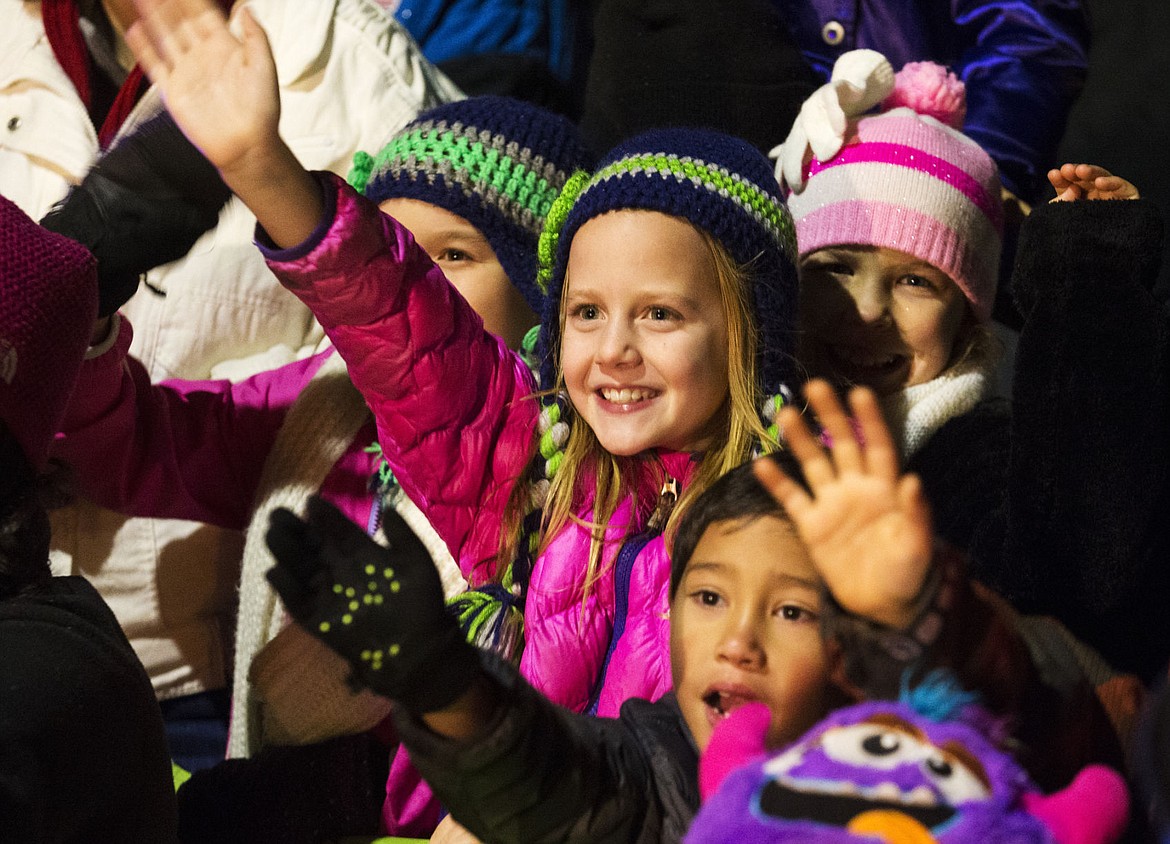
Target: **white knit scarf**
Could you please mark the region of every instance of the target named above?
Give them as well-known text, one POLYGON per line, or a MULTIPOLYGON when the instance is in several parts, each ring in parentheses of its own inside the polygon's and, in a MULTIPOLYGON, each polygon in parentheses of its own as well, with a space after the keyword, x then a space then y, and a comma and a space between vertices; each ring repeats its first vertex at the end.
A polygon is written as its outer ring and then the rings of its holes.
POLYGON ((957 363, 929 382, 908 387, 881 400, 881 404, 895 440, 900 446, 903 460, 907 459, 946 422, 971 410, 990 393, 994 383, 994 371, 999 355, 996 341, 988 334, 980 332, 966 355, 957 363))
POLYGON ((257 490, 252 519, 248 527, 242 562, 233 675, 231 722, 228 749, 229 758, 248 756, 258 750, 263 739, 259 703, 255 698, 247 675, 257 652, 287 624, 283 607, 264 575, 275 563, 264 539, 272 511, 282 506, 302 515, 309 496, 316 492, 370 415, 363 398, 350 382, 344 361, 335 353, 326 360, 290 409, 265 464, 257 490))
MULTIPOLYGON (((258 488, 243 555, 233 677, 233 691, 228 753, 229 758, 252 756, 265 744, 305 744, 372 728, 387 715, 390 702, 370 692, 352 690, 346 681, 350 671, 345 661, 297 625, 292 625, 265 575, 275 562, 264 540, 272 510, 282 506, 302 515, 309 496, 318 489, 370 416, 364 400, 350 381, 343 360, 336 353, 327 359, 291 407, 267 460, 258 488)), ((436 563, 447 597, 467 588, 445 544, 416 505, 397 488, 384 504, 394 507, 420 539, 436 563)))

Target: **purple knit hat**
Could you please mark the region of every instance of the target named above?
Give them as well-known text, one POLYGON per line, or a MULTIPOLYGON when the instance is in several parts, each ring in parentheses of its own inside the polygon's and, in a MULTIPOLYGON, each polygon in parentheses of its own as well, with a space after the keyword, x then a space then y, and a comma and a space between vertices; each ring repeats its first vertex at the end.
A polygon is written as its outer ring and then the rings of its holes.
POLYGON ((923 62, 907 64, 897 75, 893 92, 883 103, 884 113, 849 120, 841 150, 823 163, 814 156, 807 165, 804 189, 787 197, 795 221, 800 257, 825 247, 847 245, 886 247, 907 253, 944 271, 961 288, 979 321, 989 321, 995 298, 1003 230, 1001 190, 996 164, 984 150, 958 130, 965 111, 964 84, 938 64, 923 62))
POLYGON ((0 418, 19 445, 30 467, 37 471, 47 464, 49 448, 62 419, 97 317, 96 263, 89 251, 75 241, 38 226, 10 201, 0 196, 0 398, 0 418))

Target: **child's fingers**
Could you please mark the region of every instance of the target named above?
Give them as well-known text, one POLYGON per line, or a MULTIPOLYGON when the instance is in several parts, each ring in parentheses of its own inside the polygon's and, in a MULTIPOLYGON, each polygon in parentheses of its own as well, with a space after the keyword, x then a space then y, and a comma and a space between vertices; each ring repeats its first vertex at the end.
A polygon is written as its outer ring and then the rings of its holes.
POLYGON ((869 473, 892 481, 897 478, 900 469, 898 452, 875 394, 869 388, 860 387, 852 389, 848 397, 850 406, 857 423, 864 446, 862 458, 865 470, 869 473))
POLYGON ((140 13, 138 22, 142 24, 156 52, 168 63, 172 63, 190 49, 190 37, 187 29, 186 12, 180 0, 152 0, 148 2, 141 0, 135 0, 140 13))
POLYGON ((818 419, 831 438, 831 448, 832 460, 838 473, 848 471, 860 471, 863 467, 863 456, 850 420, 833 387, 824 380, 815 379, 806 384, 805 393, 810 406, 816 414, 818 419))
POLYGON ((269 61, 271 50, 265 31, 246 6, 241 13, 241 20, 244 46, 249 64, 269 61))
POLYGON ((765 457, 757 459, 753 462, 753 470, 760 484, 784 509, 793 520, 799 522, 802 515, 811 505, 811 499, 801 486, 785 474, 773 460, 765 457))
POLYGON ((432 565, 431 557, 422 542, 403 518, 393 507, 387 507, 384 511, 382 522, 382 531, 394 560, 404 565, 408 563, 415 564, 432 565))
POLYGON ((289 576, 306 586, 322 569, 320 544, 307 524, 286 508, 278 508, 270 515, 270 522, 266 535, 266 542, 273 555, 289 576))
POLYGON ((141 22, 136 22, 126 32, 125 39, 139 65, 150 80, 165 92, 169 73, 169 67, 155 50, 141 22))
POLYGON ((1098 177, 1095 181, 1096 192, 1100 198, 1111 199, 1140 199, 1140 193, 1134 185, 1121 177, 1110 175, 1098 177))
MULTIPOLYGON (((134 0, 134 5, 138 15, 137 20, 130 26, 130 31, 136 31, 135 37, 139 44, 149 45, 150 54, 155 58, 156 63, 165 62, 167 57, 163 49, 162 20, 159 15, 159 8, 167 0, 134 0)), ((134 49, 137 58, 139 49, 134 49)))
POLYGON ((814 490, 824 483, 830 482, 837 476, 832 463, 818 439, 814 436, 799 412, 790 406, 781 409, 777 420, 782 431, 785 442, 793 455, 799 462, 809 485, 814 490))
POLYGON ((932 535, 931 517, 930 510, 919 476, 911 473, 903 476, 898 482, 897 493, 900 507, 909 520, 920 528, 920 534, 927 543, 932 535))
POLYGON ((338 552, 342 558, 356 562, 373 543, 364 530, 349 519, 336 506, 314 494, 308 501, 306 508, 307 521, 319 534, 325 542, 338 552))
POLYGON ((1087 164, 1077 164, 1075 167, 1077 181, 1086 184, 1092 184, 1095 179, 1102 177, 1107 177, 1112 175, 1109 171, 1104 168, 1097 165, 1087 164))

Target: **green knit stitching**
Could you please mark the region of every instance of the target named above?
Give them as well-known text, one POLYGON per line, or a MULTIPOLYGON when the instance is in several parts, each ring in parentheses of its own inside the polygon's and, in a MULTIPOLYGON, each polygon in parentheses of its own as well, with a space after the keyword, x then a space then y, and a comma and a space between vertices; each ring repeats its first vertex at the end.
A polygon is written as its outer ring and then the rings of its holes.
POLYGON ((651 171, 699 182, 703 186, 714 191, 731 195, 766 221, 784 252, 791 258, 796 252, 794 227, 790 216, 780 204, 754 184, 734 177, 714 166, 697 160, 683 161, 676 157, 659 154, 645 154, 618 160, 606 166, 593 177, 590 187, 615 176, 638 171, 651 171))
POLYGON ((548 294, 553 272, 559 238, 565 222, 578 197, 591 180, 589 174, 583 170, 578 170, 568 179, 558 195, 552 202, 544 218, 544 225, 538 241, 538 267, 536 282, 543 294, 548 294))
POLYGON ((493 147, 488 147, 479 141, 472 141, 465 135, 456 136, 453 132, 431 129, 406 132, 388 142, 375 158, 371 170, 380 169, 396 158, 436 159, 449 162, 455 170, 464 172, 472 182, 493 187, 520 207, 542 218, 555 200, 555 190, 546 179, 522 163, 493 147))
POLYGON ((541 435, 539 445, 541 456, 547 460, 552 458, 560 448, 554 440, 553 428, 560 420, 561 414, 559 404, 553 403, 541 411, 547 415, 548 427, 541 435))
POLYGON ((363 193, 373 170, 375 158, 366 152, 360 150, 354 153, 352 165, 346 177, 348 183, 359 193, 363 193))
POLYGON ((772 403, 772 422, 766 427, 766 433, 773 443, 780 443, 780 430, 778 420, 779 410, 785 406, 785 401, 783 395, 777 394, 768 398, 766 401, 772 403))

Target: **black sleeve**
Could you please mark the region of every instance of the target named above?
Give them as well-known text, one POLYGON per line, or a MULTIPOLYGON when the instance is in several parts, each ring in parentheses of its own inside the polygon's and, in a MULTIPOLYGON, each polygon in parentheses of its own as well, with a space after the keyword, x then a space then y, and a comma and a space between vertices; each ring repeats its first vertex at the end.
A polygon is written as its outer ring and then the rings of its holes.
POLYGON ((485 654, 483 662, 500 700, 496 718, 482 736, 470 742, 455 742, 436 735, 398 706, 395 710, 395 723, 412 761, 454 818, 484 842, 654 842, 680 838, 697 807, 697 753, 676 709, 665 702, 627 701, 618 720, 577 715, 549 702, 508 666, 485 654))
POLYGON ((1051 203, 1036 208, 1023 225, 1012 287, 1023 321, 1017 352, 1011 412, 982 410, 950 422, 912 459, 909 468, 921 472, 943 536, 970 551, 973 575, 1010 599, 1020 610, 1053 614, 1118 667, 1148 677, 1170 657, 1170 627, 1158 621, 1170 593, 1170 325, 1164 307, 1151 293, 1161 255, 1162 221, 1154 204, 1140 200, 1051 203))
POLYGON ((218 213, 231 195, 214 166, 186 139, 165 110, 146 121, 104 154, 80 183, 40 221, 43 226, 77 240, 91 250, 98 262, 100 316, 111 315, 134 294, 141 273, 182 257, 202 234, 217 225, 218 213))
POLYGON ((1053 613, 1118 665, 1147 674, 1170 656, 1170 637, 1155 608, 1170 598, 1170 508, 1170 322, 1163 307, 1150 292, 1159 270, 1163 225, 1156 205, 1139 200, 1054 203, 1035 209, 1024 228, 1014 278, 1014 291, 1023 319, 1013 393, 1014 413, 1008 516, 1010 559, 1034 569, 1043 609, 1053 613))

